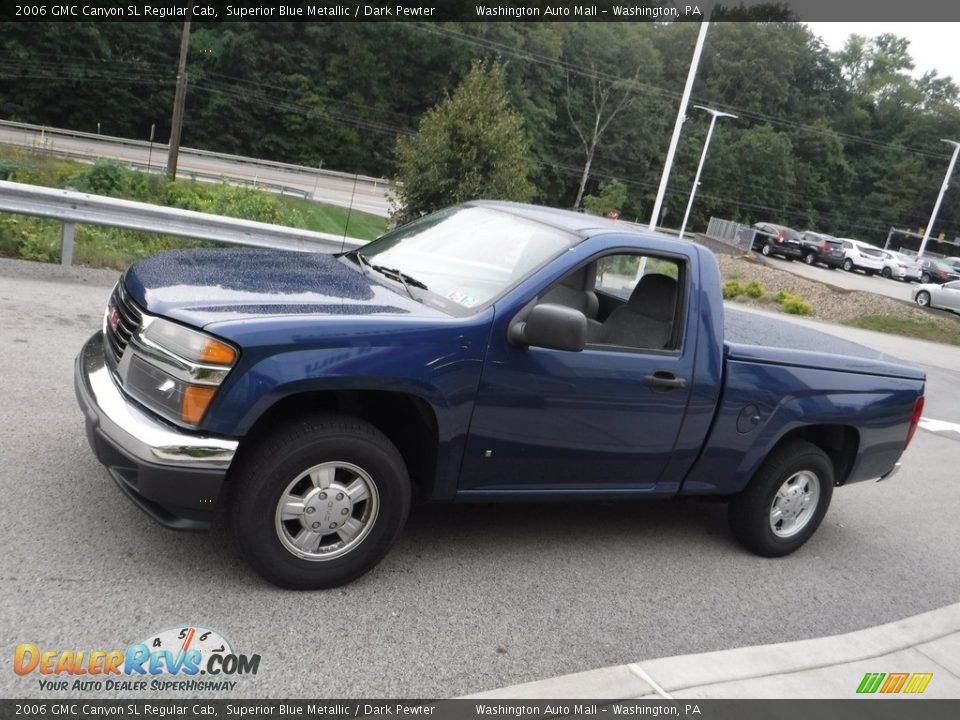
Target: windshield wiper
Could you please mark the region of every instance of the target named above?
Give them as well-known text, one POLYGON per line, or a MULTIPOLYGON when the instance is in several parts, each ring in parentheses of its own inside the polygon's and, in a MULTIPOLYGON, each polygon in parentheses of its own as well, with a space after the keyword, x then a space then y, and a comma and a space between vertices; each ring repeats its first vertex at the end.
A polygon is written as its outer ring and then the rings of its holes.
POLYGON ((412 299, 417 299, 413 294, 409 287, 416 287, 423 290, 428 290, 427 285, 413 277, 404 273, 398 269, 386 267, 378 265, 370 264, 372 269, 389 278, 400 282, 412 299))
POLYGON ((365 266, 368 267, 372 265, 362 253, 357 249, 345 254, 346 256, 355 258, 363 274, 367 275, 365 266))

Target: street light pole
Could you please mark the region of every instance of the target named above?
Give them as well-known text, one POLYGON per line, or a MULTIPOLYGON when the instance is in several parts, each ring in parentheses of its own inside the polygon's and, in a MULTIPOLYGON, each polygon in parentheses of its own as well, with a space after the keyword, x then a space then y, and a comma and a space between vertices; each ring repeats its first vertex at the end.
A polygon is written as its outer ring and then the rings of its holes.
POLYGON ((936 202, 929 222, 925 230, 924 235, 919 248, 918 257, 922 257, 929 239, 945 193, 949 186, 949 182, 954 170, 960 150, 960 143, 950 140, 942 139, 941 141, 954 146, 953 154, 936 202))
POLYGON ((669 147, 649 224, 649 231, 655 231, 659 218, 667 187, 689 100, 692 90, 709 25, 709 20, 713 5, 712 0, 708 5, 704 19, 701 23, 698 36, 681 100, 671 140, 669 147))
POLYGON ((711 119, 693 184, 679 233, 679 238, 683 239, 685 230, 691 211, 703 167, 716 122, 719 117, 724 117, 737 118, 738 116, 695 104, 695 108, 701 109, 711 114, 711 119))

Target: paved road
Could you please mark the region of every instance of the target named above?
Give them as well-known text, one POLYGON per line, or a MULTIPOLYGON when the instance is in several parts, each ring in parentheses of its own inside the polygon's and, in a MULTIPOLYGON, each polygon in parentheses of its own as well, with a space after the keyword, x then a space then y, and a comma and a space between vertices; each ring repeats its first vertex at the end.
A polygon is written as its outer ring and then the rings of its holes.
MULTIPOLYGON (((385 186, 361 181, 354 185, 353 178, 307 173, 257 164, 255 160, 240 162, 216 158, 192 153, 189 148, 182 148, 178 160, 178 172, 181 177, 188 177, 190 173, 203 173, 213 178, 226 177, 244 181, 266 183, 285 186, 303 191, 318 201, 359 210, 385 217, 390 213, 385 186)), ((0 143, 22 147, 39 148, 47 152, 92 158, 105 157, 146 166, 149 160, 154 168, 164 167, 166 163, 167 147, 156 143, 151 154, 149 148, 97 139, 78 138, 47 133, 42 139, 39 132, 0 125, 0 143)))
MULTIPOLYGON (((398 546, 376 570, 350 586, 330 592, 290 593, 264 584, 239 561, 222 524, 206 535, 179 535, 156 526, 131 505, 111 483, 88 449, 72 390, 72 359, 86 337, 97 328, 114 273, 0 260, 0 423, 0 493, 4 509, 0 530, 0 653, 9 660, 17 643, 33 642, 50 649, 121 649, 157 630, 194 622, 221 630, 241 652, 262 654, 261 671, 233 694, 239 697, 455 696, 563 674, 655 657, 801 639, 856 630, 948 605, 960 598, 960 556, 956 548, 956 462, 960 432, 920 430, 906 457, 906 468, 893 481, 842 488, 817 536, 798 553, 778 561, 746 554, 729 537, 722 505, 691 503, 445 507, 416 509, 398 546)), ((960 365, 955 356, 929 367, 928 416, 938 420, 960 423, 960 365)), ((42 696, 35 678, 16 677, 7 666, 0 676, 0 697, 42 696)), ((926 346, 864 332, 876 350, 927 357, 926 346)))

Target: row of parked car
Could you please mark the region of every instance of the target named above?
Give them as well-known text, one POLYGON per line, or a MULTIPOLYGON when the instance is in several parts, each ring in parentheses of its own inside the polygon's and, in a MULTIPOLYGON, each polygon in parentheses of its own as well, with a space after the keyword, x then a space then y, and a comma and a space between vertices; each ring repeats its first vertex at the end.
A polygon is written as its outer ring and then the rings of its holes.
POLYGON ((799 232, 788 227, 769 223, 756 223, 753 227, 755 233, 752 248, 766 256, 779 255, 790 261, 801 260, 810 265, 822 265, 832 270, 842 268, 849 272, 860 271, 869 276, 879 274, 884 277, 909 282, 915 281, 921 283, 912 293, 913 300, 921 306, 940 308, 960 313, 960 257, 951 257, 943 259, 919 258, 895 251, 880 248, 859 240, 835 237, 813 231, 799 232))
POLYGON ((846 238, 839 238, 812 231, 799 232, 791 228, 770 223, 757 223, 752 227, 756 231, 752 247, 766 256, 779 255, 790 261, 801 260, 810 265, 823 265, 830 269, 841 268, 849 272, 860 271, 870 276, 878 274, 884 277, 909 282, 931 283, 942 284, 960 279, 960 257, 942 259, 917 258, 897 251, 882 249, 862 241, 846 238))

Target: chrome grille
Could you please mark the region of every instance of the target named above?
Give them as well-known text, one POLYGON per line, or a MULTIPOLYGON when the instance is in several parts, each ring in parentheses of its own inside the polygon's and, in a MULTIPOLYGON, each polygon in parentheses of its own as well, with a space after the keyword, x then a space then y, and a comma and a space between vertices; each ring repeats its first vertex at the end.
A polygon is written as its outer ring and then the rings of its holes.
POLYGON ((124 289, 122 280, 116 287, 109 301, 105 326, 105 344, 108 351, 107 355, 109 359, 113 361, 114 366, 119 363, 133 333, 140 328, 142 320, 142 313, 136 305, 129 297, 124 289))

